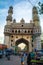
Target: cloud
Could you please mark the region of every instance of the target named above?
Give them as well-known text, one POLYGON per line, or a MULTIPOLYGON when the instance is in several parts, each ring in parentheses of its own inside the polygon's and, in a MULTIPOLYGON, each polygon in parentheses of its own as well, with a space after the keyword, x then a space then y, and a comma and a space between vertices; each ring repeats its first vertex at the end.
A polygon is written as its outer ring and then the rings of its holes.
POLYGON ((0 9, 0 29, 1 31, 6 23, 5 20, 6 22, 7 10, 8 9, 0 9))
POLYGON ((4 27, 6 23, 6 19, 7 13, 7 9, 0 9, 0 42, 4 43, 3 42, 4 38, 4 27))
POLYGON ((21 18, 23 18, 27 21, 26 22, 30 20, 31 20, 32 16, 31 13, 32 15, 32 8, 31 4, 30 3, 26 1, 23 1, 15 5, 14 10, 14 16, 13 14, 14 18, 16 18, 17 21, 20 21, 21 18), (31 8, 29 7, 31 6, 31 8))

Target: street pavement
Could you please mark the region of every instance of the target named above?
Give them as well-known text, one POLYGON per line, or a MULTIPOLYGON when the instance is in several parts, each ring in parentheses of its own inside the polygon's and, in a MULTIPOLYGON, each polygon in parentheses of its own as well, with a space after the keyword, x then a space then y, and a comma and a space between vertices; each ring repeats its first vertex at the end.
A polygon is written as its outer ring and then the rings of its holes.
MULTIPOLYGON (((7 60, 6 56, 5 58, 4 56, 1 60, 0 58, 0 65, 21 65, 20 60, 20 56, 11 55, 10 60, 7 60)), ((25 64, 23 65, 27 65, 26 62, 26 58, 24 62, 25 64)))

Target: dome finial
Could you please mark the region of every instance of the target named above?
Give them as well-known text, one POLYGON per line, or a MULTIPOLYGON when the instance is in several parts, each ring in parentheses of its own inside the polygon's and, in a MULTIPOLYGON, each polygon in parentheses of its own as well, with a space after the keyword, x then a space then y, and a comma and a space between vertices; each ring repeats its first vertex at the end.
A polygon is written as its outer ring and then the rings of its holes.
POLYGON ((8 13, 12 13, 13 15, 13 8, 14 7, 10 6, 8 12, 8 13))
POLYGON ((25 23, 25 20, 22 18, 20 22, 23 23, 25 23))

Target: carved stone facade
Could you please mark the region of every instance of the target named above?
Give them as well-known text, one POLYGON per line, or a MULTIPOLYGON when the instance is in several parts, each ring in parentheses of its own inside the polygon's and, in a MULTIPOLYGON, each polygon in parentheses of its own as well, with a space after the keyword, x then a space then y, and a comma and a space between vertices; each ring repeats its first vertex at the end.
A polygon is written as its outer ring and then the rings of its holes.
POLYGON ((6 20, 7 22, 7 23, 4 28, 4 43, 9 47, 15 46, 17 42, 17 44, 18 44, 22 42, 23 42, 27 45, 28 49, 28 51, 31 51, 35 49, 41 49, 41 45, 40 40, 41 30, 40 23, 38 22, 40 22, 37 9, 36 7, 33 7, 32 12, 32 18, 33 16, 32 21, 29 22, 31 23, 25 23, 25 20, 22 18, 20 21, 20 23, 17 23, 15 19, 13 20, 12 21, 13 8, 12 6, 11 6, 8 11, 8 15, 6 20))

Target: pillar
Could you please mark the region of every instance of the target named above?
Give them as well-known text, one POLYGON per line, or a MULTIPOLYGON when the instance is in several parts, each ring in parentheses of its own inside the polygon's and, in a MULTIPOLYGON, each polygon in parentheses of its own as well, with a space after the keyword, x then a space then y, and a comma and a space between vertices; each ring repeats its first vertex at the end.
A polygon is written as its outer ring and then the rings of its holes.
POLYGON ((4 39, 4 44, 7 45, 8 49, 10 46, 10 40, 9 36, 6 36, 5 34, 4 39))
POLYGON ((29 52, 32 52, 32 45, 30 40, 29 45, 29 52))
POLYGON ((34 41, 34 49, 39 50, 41 50, 41 39, 39 35, 37 38, 36 36, 36 39, 34 41))

